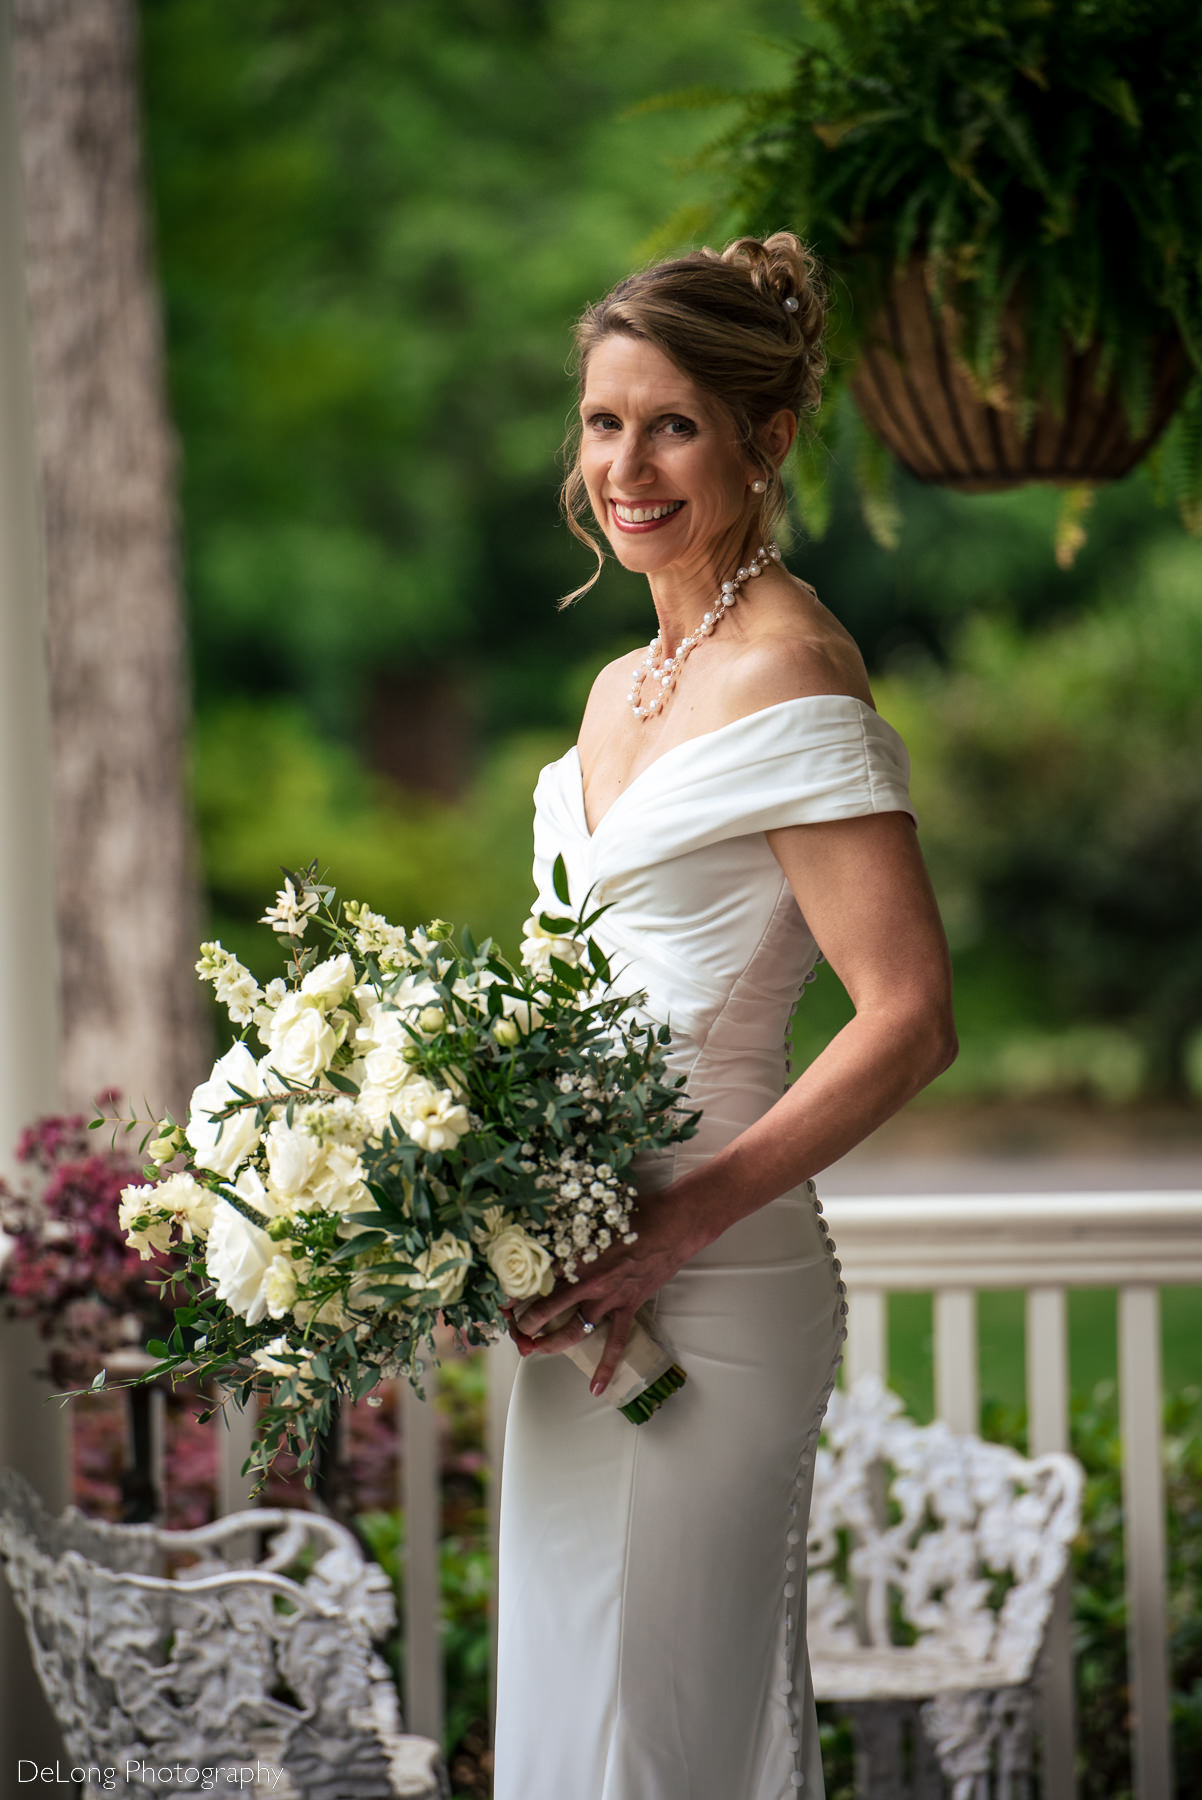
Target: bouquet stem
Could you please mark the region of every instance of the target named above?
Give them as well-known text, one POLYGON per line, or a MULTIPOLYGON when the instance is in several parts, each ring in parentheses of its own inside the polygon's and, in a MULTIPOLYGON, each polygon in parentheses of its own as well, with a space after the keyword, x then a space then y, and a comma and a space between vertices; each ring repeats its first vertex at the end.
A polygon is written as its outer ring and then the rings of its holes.
MULTIPOLYGON (((622 1412, 632 1423, 643 1424, 665 1400, 685 1384, 687 1377, 668 1345, 658 1336, 648 1307, 639 1308, 621 1360, 600 1400, 622 1412)), ((601 1359, 608 1334, 601 1329, 562 1352, 591 1379, 601 1359)), ((558 1329, 576 1310, 574 1306, 547 1323, 546 1330, 558 1329)), ((519 1326, 526 1307, 515 1308, 514 1317, 519 1326)))

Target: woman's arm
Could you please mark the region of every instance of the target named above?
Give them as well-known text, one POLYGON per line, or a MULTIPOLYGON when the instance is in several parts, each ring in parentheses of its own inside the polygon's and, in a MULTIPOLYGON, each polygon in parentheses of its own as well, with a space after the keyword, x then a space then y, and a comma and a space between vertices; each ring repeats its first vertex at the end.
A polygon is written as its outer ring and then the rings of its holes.
POLYGON ((772 831, 767 836, 813 935, 853 1003, 854 1015, 773 1108, 697 1172, 714 1182, 704 1204, 709 1242, 732 1222, 825 1167, 850 1150, 952 1063, 956 1054, 950 957, 913 824, 905 813, 893 812, 772 831))
POLYGON ((637 1211, 638 1240, 603 1253, 576 1284, 561 1283, 531 1310, 514 1336, 521 1350, 560 1351, 583 1336, 578 1320, 533 1342, 531 1334, 574 1299, 587 1319, 609 1321, 608 1343, 592 1385, 600 1393, 620 1359, 635 1310, 687 1262, 731 1225, 833 1162, 863 1139, 950 1064, 956 1054, 947 945, 911 819, 900 811, 779 829, 766 834, 809 927, 853 1003, 855 1014, 776 1104, 712 1158, 645 1202, 637 1211))

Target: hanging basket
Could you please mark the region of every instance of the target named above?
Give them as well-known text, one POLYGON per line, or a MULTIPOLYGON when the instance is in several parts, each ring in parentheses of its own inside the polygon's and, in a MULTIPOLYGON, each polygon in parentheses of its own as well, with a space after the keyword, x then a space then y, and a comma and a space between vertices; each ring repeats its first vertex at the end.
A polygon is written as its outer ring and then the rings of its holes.
POLYGON ((937 311, 928 291, 926 264, 916 257, 894 280, 889 297, 867 334, 850 388, 866 424, 906 469, 918 479, 967 492, 997 491, 1033 481, 1076 484, 1114 480, 1128 473, 1163 431, 1188 384, 1192 370, 1182 343, 1174 333, 1157 339, 1152 349, 1152 402, 1142 432, 1133 435, 1114 378, 1101 393, 1094 385, 1100 350, 1096 344, 1077 352, 1066 340, 1062 415, 1049 406, 1021 407, 1025 346, 1021 315, 1012 307, 1002 317, 998 377, 985 399, 958 354, 958 322, 950 304, 937 311))

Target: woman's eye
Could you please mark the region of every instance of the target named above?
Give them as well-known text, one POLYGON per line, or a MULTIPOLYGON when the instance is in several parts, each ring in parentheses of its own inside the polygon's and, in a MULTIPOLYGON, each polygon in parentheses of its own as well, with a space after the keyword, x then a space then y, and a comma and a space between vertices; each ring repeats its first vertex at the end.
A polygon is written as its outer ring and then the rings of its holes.
POLYGON ((590 415, 588 422, 591 429, 602 431, 607 431, 618 427, 619 423, 615 416, 602 413, 590 415))
POLYGON ((664 422, 664 429, 670 435, 681 437, 694 435, 695 427, 691 421, 685 418, 673 418, 664 422))

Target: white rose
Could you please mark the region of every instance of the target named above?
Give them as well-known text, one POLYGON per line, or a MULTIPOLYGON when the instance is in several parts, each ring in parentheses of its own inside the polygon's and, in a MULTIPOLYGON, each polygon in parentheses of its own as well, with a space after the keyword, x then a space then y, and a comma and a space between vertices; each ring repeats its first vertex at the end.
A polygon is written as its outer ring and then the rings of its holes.
POLYGON ((345 952, 326 960, 309 970, 301 981, 300 992, 327 1010, 338 1006, 353 992, 355 985, 355 968, 352 958, 345 952))
MULTIPOLYGON (((370 1228, 368 1224, 356 1222, 348 1217, 352 1214, 379 1215, 379 1207, 367 1188, 363 1186, 358 1194, 353 1197, 345 1207, 343 1216, 340 1216, 337 1231, 339 1238, 344 1239, 356 1236, 370 1228)), ((411 1210, 407 1198, 402 1209, 408 1217, 411 1210)), ((411 1184, 406 1182, 406 1188, 411 1191, 411 1184)), ((337 1210, 331 1206, 328 1210, 332 1211, 337 1210)))
POLYGON ((290 1255, 277 1254, 267 1268, 263 1281, 263 1295, 267 1313, 274 1319, 281 1319, 289 1310, 295 1301, 298 1287, 296 1265, 290 1255))
POLYGON ((473 1230, 473 1237, 476 1243, 485 1244, 512 1222, 512 1216, 498 1203, 486 1208, 479 1223, 473 1230))
POLYGON ((285 1336, 281 1335, 251 1352, 251 1358, 262 1372, 274 1378, 286 1378, 297 1374, 299 1364, 306 1360, 295 1352, 285 1336), (283 1357, 291 1357, 295 1360, 283 1361, 283 1357))
POLYGON ((495 1021, 492 1028, 495 1039, 504 1048, 512 1047, 517 1044, 521 1036, 520 1030, 516 1022, 509 1018, 501 1017, 495 1021))
POLYGON ((232 1187, 235 1194, 258 1212, 270 1218, 280 1212, 279 1204, 268 1191, 258 1170, 253 1167, 247 1167, 240 1171, 232 1187))
POLYGON ((399 1048, 381 1047, 370 1052, 364 1063, 364 1080, 360 1091, 359 1100, 373 1131, 380 1132, 395 1109, 398 1096, 408 1082, 418 1079, 412 1066, 405 1061, 399 1048))
POLYGON ((190 1242, 195 1235, 205 1235, 210 1229, 217 1197, 188 1174, 181 1171, 168 1177, 158 1184, 156 1192, 159 1206, 171 1213, 180 1227, 183 1238, 190 1242))
POLYGON ((535 1004, 511 994, 505 994, 502 999, 504 1014, 515 1023, 523 1034, 528 1034, 537 1028, 543 1022, 544 1012, 535 1004))
POLYGON ((326 1019, 318 1003, 310 997, 291 992, 274 1012, 268 1035, 271 1066, 277 1073, 294 1082, 312 1084, 326 1070, 341 1040, 341 1034, 326 1019))
POLYGON ((425 1078, 418 1076, 406 1084, 397 1097, 395 1110, 398 1121, 409 1137, 426 1151, 444 1151, 454 1149, 460 1140, 471 1128, 467 1109, 455 1101, 451 1093, 425 1078))
POLYGON ((449 1232, 442 1232, 428 1248, 413 1259, 419 1276, 410 1278, 415 1286, 435 1288, 440 1306, 450 1305, 461 1297, 470 1268, 472 1247, 449 1232), (436 1275, 431 1274, 442 1264, 456 1258, 466 1259, 466 1264, 446 1269, 436 1275))
POLYGON ((375 1041, 375 1029, 380 1010, 380 996, 375 986, 370 983, 364 983, 354 988, 352 995, 359 1014, 359 1023, 354 1030, 354 1039, 357 1043, 370 1044, 375 1041))
POLYGON ((457 978, 453 984, 451 991, 460 1002, 480 1015, 487 1015, 488 989, 500 979, 492 970, 472 970, 471 975, 457 978))
POLYGON ((303 1200, 308 1202, 309 1208, 316 1207, 333 1214, 372 1210, 374 1205, 365 1183, 366 1172, 356 1147, 346 1144, 332 1143, 326 1146, 324 1160, 316 1171, 303 1200))
POLYGON ((228 1179, 259 1142, 261 1131, 253 1108, 246 1108, 219 1122, 211 1116, 238 1098, 234 1088, 256 1096, 266 1092, 264 1074, 245 1043, 238 1042, 215 1063, 210 1077, 193 1091, 185 1136, 193 1149, 196 1163, 228 1179))
POLYGON ((277 1121, 268 1133, 267 1148, 272 1197, 288 1213, 322 1210, 337 1214, 364 1209, 370 1198, 365 1183, 367 1175, 356 1144, 329 1138, 324 1141, 315 1135, 310 1124, 289 1129, 277 1121))
POLYGON ((294 1378, 298 1380, 300 1396, 310 1395, 319 1391, 321 1385, 313 1375, 311 1357, 291 1344, 286 1336, 282 1335, 273 1339, 266 1345, 252 1351, 250 1356, 259 1370, 275 1382, 294 1378))
POLYGON ((290 1200, 303 1194, 324 1157, 324 1147, 313 1134, 301 1126, 289 1127, 283 1119, 275 1119, 269 1128, 266 1137, 266 1150, 271 1184, 278 1194, 290 1200))
POLYGON ((367 1085, 396 1094, 414 1076, 414 1066, 406 1059, 400 1046, 384 1045, 371 1050, 364 1061, 364 1071, 367 1085))
POLYGON ((216 1206, 206 1248, 206 1266, 217 1296, 249 1324, 259 1323, 267 1313, 266 1277, 277 1255, 277 1246, 267 1234, 226 1201, 220 1201, 216 1206))
POLYGON ((341 1294, 336 1293, 327 1297, 319 1306, 312 1300, 297 1299, 292 1306, 293 1319, 303 1328, 315 1323, 327 1325, 339 1330, 346 1329, 352 1322, 352 1318, 345 1305, 341 1294))
POLYGON ((127 1245, 138 1250, 142 1261, 151 1259, 155 1251, 168 1251, 171 1247, 174 1221, 170 1214, 160 1211, 157 1187, 149 1185, 129 1185, 122 1190, 118 1212, 119 1225, 125 1231, 127 1245), (143 1218, 146 1222, 140 1226, 134 1222, 143 1218))
POLYGON ((393 1005, 403 1011, 420 1010, 428 1006, 441 1005, 441 997, 433 981, 424 973, 409 976, 389 987, 388 996, 393 1005))
POLYGON ((586 947, 580 939, 548 932, 540 923, 537 915, 531 915, 522 926, 524 941, 521 947, 521 961, 537 977, 547 979, 552 974, 550 960, 552 955, 573 966, 579 965, 583 959, 586 947))
POLYGON ((182 1129, 168 1121, 161 1121, 159 1127, 160 1134, 148 1144, 148 1153, 151 1160, 160 1166, 172 1161, 184 1147, 185 1139, 182 1129))
POLYGON ((551 1257, 518 1223, 502 1227, 485 1246, 485 1255, 506 1295, 511 1298, 522 1299, 549 1293, 554 1285, 551 1257))

